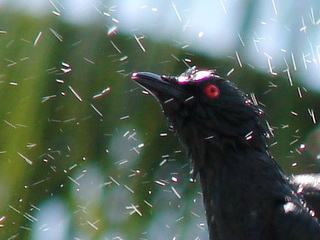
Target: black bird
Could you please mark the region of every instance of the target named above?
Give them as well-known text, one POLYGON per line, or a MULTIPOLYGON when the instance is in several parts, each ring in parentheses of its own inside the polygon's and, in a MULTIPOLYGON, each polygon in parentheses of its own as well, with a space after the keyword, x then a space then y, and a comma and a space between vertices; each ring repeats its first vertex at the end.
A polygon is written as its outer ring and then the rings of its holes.
POLYGON ((320 178, 316 175, 306 175, 295 178, 288 178, 282 171, 269 152, 266 140, 268 134, 260 120, 262 112, 245 94, 229 81, 222 78, 213 71, 209 70, 198 70, 194 66, 177 77, 158 75, 153 73, 143 72, 134 73, 132 79, 151 93, 158 99, 167 118, 186 146, 193 164, 193 170, 195 175, 199 174, 202 188, 210 239, 221 240, 320 240, 320 227, 315 208, 319 208, 320 178), (312 204, 306 205, 309 200, 312 204))

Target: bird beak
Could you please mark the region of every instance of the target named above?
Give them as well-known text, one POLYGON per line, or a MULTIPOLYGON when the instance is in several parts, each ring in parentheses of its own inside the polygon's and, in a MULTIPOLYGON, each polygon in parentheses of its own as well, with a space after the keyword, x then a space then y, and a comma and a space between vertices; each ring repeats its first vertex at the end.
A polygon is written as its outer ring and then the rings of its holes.
POLYGON ((185 91, 179 85, 174 78, 171 78, 164 76, 152 73, 146 72, 137 72, 132 75, 132 79, 149 92, 153 95, 163 104, 171 102, 175 102, 175 103, 186 100, 186 95, 187 95, 185 91))

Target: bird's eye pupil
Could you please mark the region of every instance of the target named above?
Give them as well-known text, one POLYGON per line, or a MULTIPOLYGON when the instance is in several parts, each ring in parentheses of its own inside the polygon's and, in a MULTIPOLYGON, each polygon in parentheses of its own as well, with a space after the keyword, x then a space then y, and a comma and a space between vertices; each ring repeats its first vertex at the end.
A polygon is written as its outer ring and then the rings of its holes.
POLYGON ((215 98, 219 97, 220 93, 220 91, 219 87, 214 84, 207 84, 209 85, 205 86, 205 94, 210 98, 215 98))

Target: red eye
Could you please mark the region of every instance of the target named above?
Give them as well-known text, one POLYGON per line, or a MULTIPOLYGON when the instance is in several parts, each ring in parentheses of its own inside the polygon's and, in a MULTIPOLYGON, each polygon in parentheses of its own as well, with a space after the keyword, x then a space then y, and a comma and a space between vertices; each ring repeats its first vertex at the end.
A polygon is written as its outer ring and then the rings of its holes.
POLYGON ((210 84, 206 86, 205 87, 205 93, 208 97, 212 98, 216 98, 219 97, 220 93, 220 91, 219 87, 214 84, 210 84))

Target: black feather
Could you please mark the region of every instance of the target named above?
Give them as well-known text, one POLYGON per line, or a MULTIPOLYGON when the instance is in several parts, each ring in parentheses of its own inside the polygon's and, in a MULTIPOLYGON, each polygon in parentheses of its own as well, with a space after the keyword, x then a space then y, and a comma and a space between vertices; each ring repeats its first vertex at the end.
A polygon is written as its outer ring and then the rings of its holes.
POLYGON ((266 139, 268 134, 260 120, 262 111, 241 91, 229 81, 217 76, 214 71, 191 68, 178 77, 168 77, 147 73, 135 73, 132 78, 138 83, 152 93, 159 101, 168 120, 182 140, 186 146, 193 163, 194 175, 199 174, 202 188, 210 239, 229 240, 320 240, 320 228, 317 216, 319 208, 319 194, 320 184, 315 184, 316 175, 309 175, 314 181, 312 185, 311 180, 307 183, 301 178, 288 178, 282 171, 269 152, 266 139))

